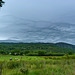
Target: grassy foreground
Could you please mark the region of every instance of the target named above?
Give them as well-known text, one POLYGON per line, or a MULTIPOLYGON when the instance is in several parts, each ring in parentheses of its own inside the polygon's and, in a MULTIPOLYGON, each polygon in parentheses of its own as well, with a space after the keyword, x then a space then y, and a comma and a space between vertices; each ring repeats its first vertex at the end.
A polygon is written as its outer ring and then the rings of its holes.
MULTIPOLYGON (((31 56, 33 57, 27 56, 18 56, 4 55, 0 55, 0 75, 75 75, 75 59, 69 58, 65 57, 67 56, 61 57, 56 57, 54 56, 55 57, 50 56, 52 57, 46 56, 47 57, 43 56, 42 57, 38 56, 31 56), (10 57, 12 59, 10 62, 10 57)), ((70 55, 69 57, 71 57, 70 55)))

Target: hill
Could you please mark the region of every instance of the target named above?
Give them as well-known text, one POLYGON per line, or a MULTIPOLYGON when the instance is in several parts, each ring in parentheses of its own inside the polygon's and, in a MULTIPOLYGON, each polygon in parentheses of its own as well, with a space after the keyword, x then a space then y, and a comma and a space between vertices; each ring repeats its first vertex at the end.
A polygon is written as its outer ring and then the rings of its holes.
POLYGON ((0 50, 8 51, 15 50, 44 50, 48 52, 52 52, 61 53, 66 53, 70 51, 74 52, 75 54, 75 45, 73 45, 65 43, 9 43, 5 42, 7 43, 0 43, 0 50))
POLYGON ((72 49, 75 49, 75 45, 70 44, 62 42, 57 43, 55 45, 59 47, 72 49))

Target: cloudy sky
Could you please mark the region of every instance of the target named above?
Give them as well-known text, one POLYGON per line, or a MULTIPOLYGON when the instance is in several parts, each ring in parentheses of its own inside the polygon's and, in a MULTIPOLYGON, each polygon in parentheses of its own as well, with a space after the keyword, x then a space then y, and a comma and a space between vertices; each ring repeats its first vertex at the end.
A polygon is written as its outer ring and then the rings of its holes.
POLYGON ((65 42, 75 44, 75 0, 3 0, 7 3, 4 4, 2 8, 0 8, 0 40, 16 40, 26 42, 65 42))

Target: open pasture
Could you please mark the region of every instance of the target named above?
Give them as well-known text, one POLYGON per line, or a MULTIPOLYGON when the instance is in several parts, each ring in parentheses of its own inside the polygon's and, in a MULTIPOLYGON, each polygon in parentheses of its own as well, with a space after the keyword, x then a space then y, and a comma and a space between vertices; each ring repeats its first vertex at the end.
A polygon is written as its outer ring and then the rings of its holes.
POLYGON ((19 56, 7 55, 0 55, 0 61, 10 61, 8 60, 12 59, 12 61, 16 61, 19 60, 17 59, 26 61, 29 60, 44 60, 44 58, 43 57, 35 56, 19 56))
MULTIPOLYGON (((70 58, 64 58, 66 57, 65 55, 63 59, 63 57, 57 57, 59 56, 55 57, 56 56, 52 57, 51 55, 51 57, 47 56, 40 56, 42 57, 38 56, 18 56, 4 55, 0 55, 0 75, 75 75, 75 59, 70 59, 72 58, 68 59, 70 58), (13 60, 10 60, 11 59, 13 60)), ((70 57, 72 57, 71 55, 70 57)))

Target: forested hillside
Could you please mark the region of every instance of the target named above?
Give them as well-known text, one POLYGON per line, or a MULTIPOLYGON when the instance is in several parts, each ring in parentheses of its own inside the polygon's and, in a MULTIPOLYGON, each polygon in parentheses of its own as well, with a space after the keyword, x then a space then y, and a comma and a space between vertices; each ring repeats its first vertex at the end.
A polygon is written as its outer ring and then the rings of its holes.
POLYGON ((59 47, 72 49, 75 49, 75 45, 70 44, 61 42, 54 44, 59 47))
POLYGON ((1 50, 9 52, 13 50, 17 51, 18 50, 22 51, 27 50, 33 51, 36 50, 34 51, 41 50, 46 50, 44 51, 49 52, 62 53, 66 53, 70 51, 73 52, 75 52, 75 49, 74 50, 75 47, 74 45, 72 45, 61 43, 55 43, 57 44, 51 43, 0 43, 0 52, 1 50), (73 46, 74 48, 72 48, 73 46))

